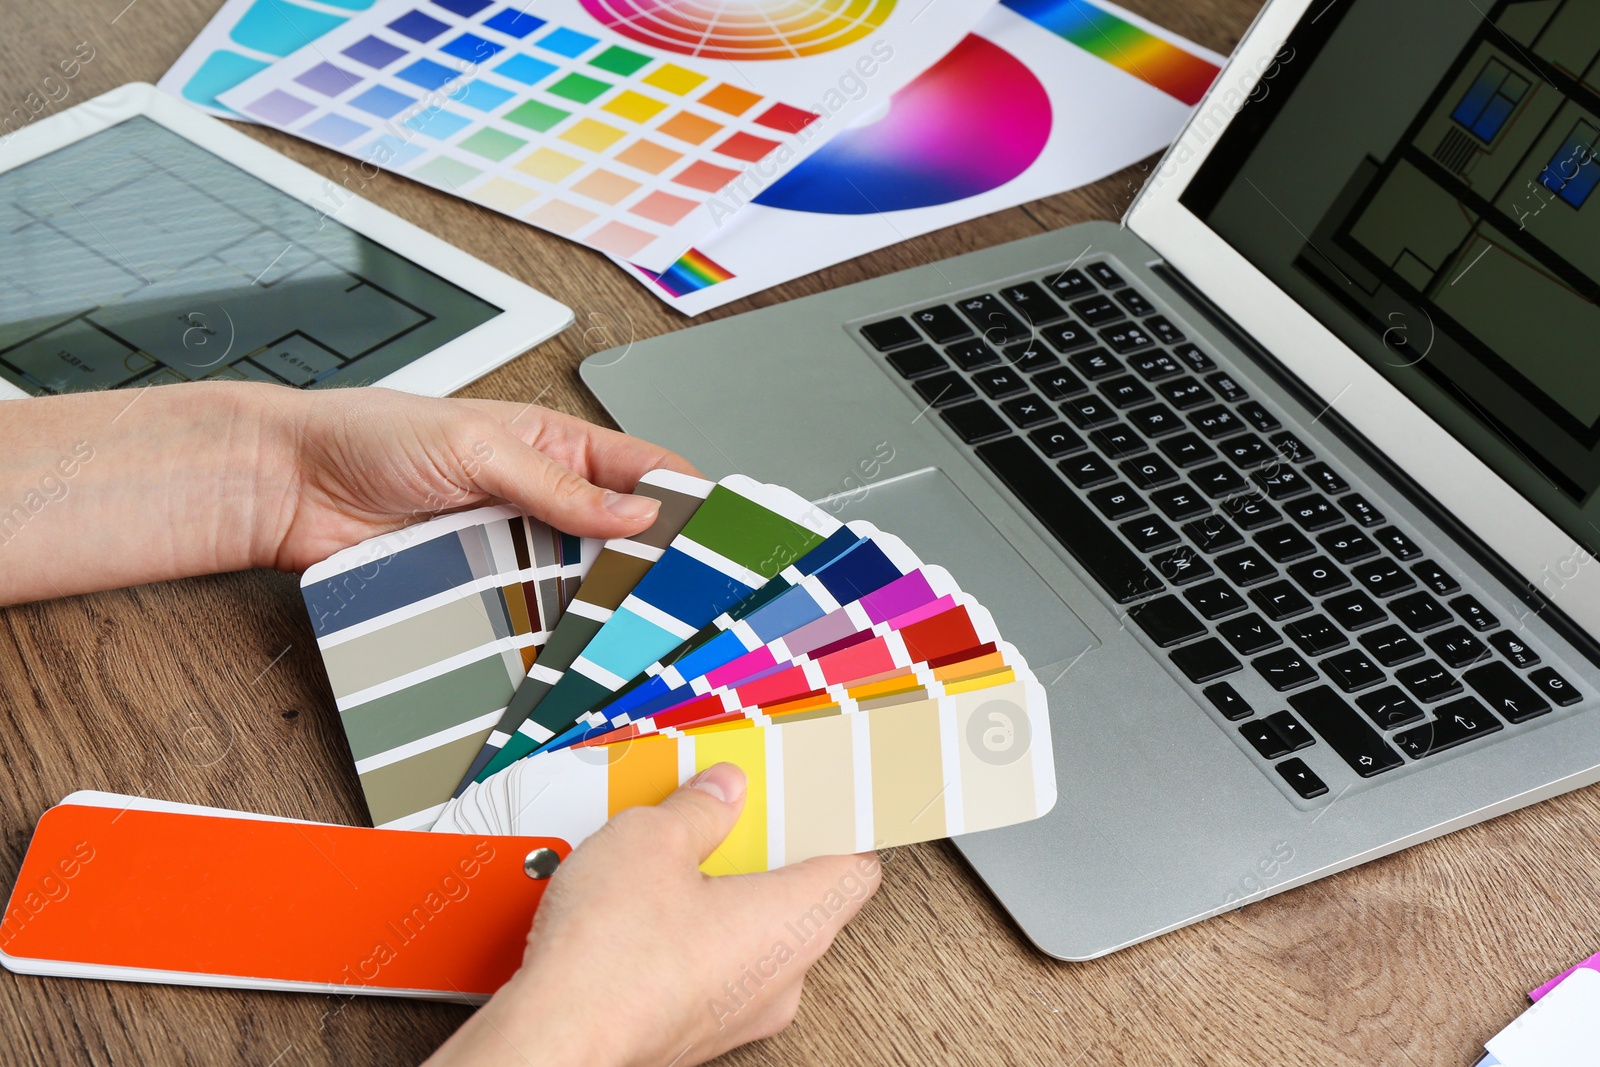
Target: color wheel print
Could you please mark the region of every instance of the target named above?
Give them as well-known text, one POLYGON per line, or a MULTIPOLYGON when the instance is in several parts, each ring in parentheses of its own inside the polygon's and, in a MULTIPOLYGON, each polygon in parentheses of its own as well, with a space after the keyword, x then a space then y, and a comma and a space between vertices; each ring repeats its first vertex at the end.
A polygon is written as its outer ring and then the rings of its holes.
POLYGON ((882 26, 894 9, 896 0, 581 0, 585 11, 607 28, 640 43, 680 54, 732 60, 784 60, 826 53, 863 39, 882 26))
POLYGON ((1025 64, 986 39, 970 34, 949 54, 892 96, 887 114, 877 122, 845 130, 754 199, 755 203, 770 207, 818 213, 858 215, 935 206, 982 194, 1020 176, 1042 153, 1052 128, 1052 111, 1046 90, 1025 64))

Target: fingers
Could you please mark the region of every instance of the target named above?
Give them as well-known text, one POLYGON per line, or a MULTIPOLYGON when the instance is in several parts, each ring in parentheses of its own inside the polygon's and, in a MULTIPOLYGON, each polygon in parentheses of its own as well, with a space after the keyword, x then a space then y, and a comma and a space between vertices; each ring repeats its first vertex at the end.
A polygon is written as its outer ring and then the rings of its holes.
POLYGON ((837 934, 877 891, 881 883, 881 864, 875 851, 854 855, 816 857, 756 876, 754 880, 770 883, 759 890, 764 893, 782 893, 794 918, 791 928, 804 935, 798 950, 813 960, 825 952, 837 934))
POLYGON ((602 427, 576 417, 534 406, 518 405, 495 401, 466 401, 491 413, 514 435, 529 445, 546 453, 597 485, 621 492, 631 491, 643 474, 654 469, 665 468, 699 477, 699 472, 684 458, 665 448, 620 432, 602 427))
POLYGON ((657 805, 658 810, 680 817, 688 827, 687 848, 693 853, 695 866, 704 862, 726 838, 736 823, 743 808, 746 790, 746 779, 743 771, 731 763, 718 763, 702 771, 657 805))

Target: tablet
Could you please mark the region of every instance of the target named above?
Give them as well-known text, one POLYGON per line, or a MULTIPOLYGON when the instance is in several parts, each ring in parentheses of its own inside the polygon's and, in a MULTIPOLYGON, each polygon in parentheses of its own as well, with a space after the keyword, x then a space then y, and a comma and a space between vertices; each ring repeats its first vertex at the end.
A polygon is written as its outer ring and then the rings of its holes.
POLYGON ((571 324, 571 310, 353 193, 369 175, 347 168, 339 185, 146 84, 130 84, 24 128, 0 143, 0 396, 43 395, 201 379, 256 380, 307 388, 375 384, 432 396, 452 392, 571 324))

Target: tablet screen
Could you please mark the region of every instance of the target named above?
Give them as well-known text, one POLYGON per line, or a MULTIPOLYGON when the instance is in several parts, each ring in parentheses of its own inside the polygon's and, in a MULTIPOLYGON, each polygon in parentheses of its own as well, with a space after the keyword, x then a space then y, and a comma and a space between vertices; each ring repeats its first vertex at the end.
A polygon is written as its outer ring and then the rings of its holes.
POLYGON ((348 193, 331 187, 325 211, 300 201, 145 117, 136 116, 0 175, 0 376, 32 395, 40 395, 201 379, 261 380, 303 387, 358 385, 377 381, 502 313, 500 309, 337 222, 336 206, 348 193))

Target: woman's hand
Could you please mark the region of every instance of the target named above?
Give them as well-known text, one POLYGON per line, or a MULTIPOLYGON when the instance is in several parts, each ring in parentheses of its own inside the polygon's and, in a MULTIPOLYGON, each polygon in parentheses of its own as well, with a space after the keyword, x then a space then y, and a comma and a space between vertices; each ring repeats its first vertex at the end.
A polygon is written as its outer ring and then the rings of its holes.
POLYGON ((718 763, 654 807, 628 808, 575 850, 557 871, 536 914, 521 970, 428 1061, 433 1066, 508 1064, 688 1067, 785 1028, 796 1012, 805 975, 878 886, 880 871, 876 854, 817 858, 766 873, 707 877, 697 867, 730 832, 743 806, 746 780, 737 767, 718 763))

